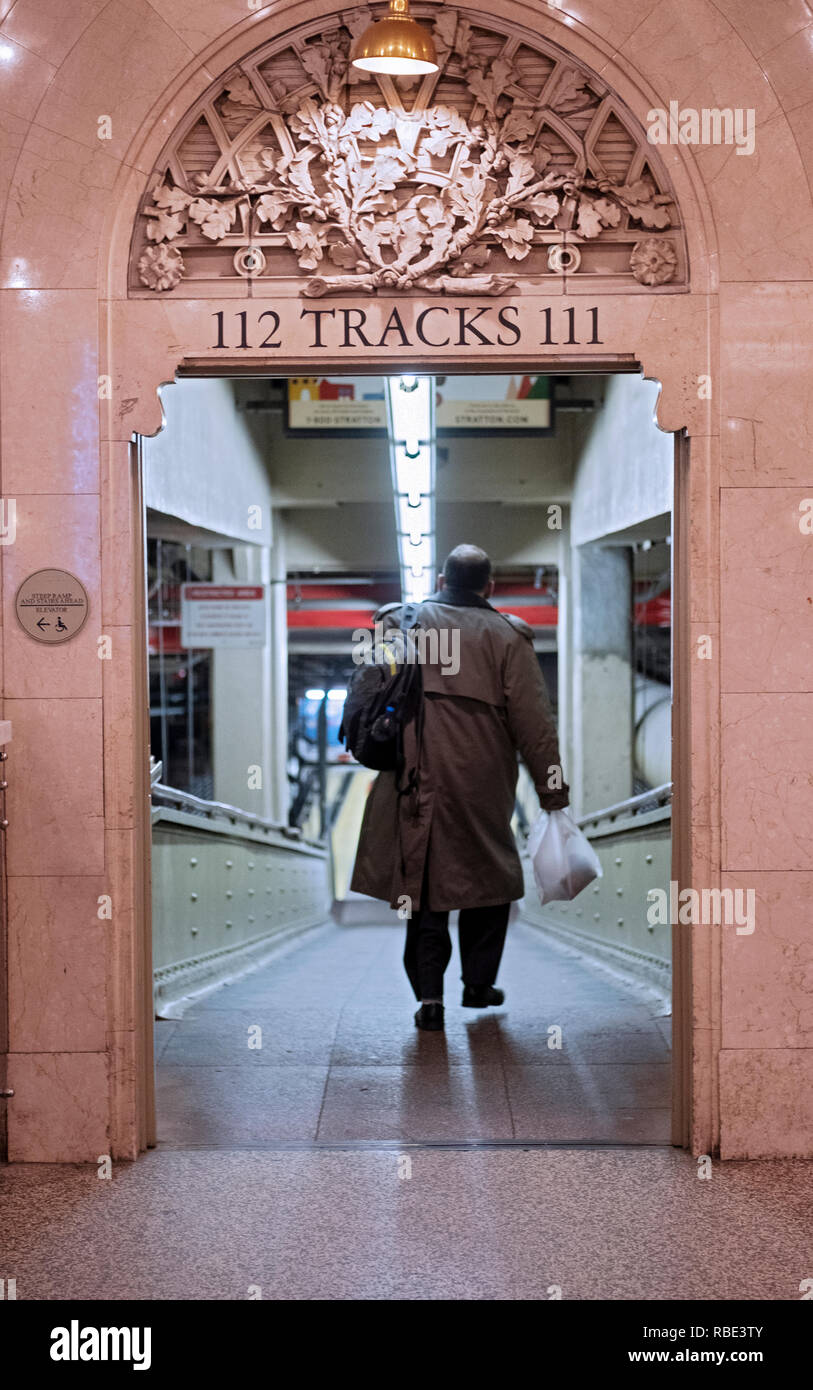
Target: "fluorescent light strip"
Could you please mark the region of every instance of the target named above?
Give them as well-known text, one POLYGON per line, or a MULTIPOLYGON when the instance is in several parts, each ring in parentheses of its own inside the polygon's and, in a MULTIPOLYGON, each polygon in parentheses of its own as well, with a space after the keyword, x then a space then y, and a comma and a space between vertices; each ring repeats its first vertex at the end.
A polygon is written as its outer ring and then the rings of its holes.
POLYGON ((385 378, 389 443, 402 596, 405 602, 419 602, 433 592, 435 585, 435 487, 436 455, 434 418, 435 386, 433 377, 402 376, 385 378))

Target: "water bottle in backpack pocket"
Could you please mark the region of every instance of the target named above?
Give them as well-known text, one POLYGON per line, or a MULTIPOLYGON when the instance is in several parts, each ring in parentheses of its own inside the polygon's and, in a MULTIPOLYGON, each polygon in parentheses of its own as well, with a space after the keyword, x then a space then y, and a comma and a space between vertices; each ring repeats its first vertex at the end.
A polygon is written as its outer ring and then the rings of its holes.
POLYGON ((399 643, 383 643, 374 663, 358 666, 349 678, 339 737, 359 763, 374 770, 398 770, 403 763, 403 731, 407 723, 419 714, 422 697, 421 673, 407 628, 414 625, 414 610, 409 606, 402 617, 399 643))

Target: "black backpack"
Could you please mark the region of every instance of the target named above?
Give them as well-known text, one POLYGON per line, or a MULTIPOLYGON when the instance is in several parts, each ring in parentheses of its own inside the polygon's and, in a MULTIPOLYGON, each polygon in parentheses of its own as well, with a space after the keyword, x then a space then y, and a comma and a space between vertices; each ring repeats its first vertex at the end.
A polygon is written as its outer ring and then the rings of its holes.
POLYGON ((403 731, 409 721, 420 715, 423 695, 420 665, 407 657, 417 655, 409 646, 409 630, 415 626, 416 605, 406 604, 403 609, 396 641, 383 643, 375 663, 357 666, 349 678, 339 737, 359 763, 374 770, 401 770, 404 762, 403 731))

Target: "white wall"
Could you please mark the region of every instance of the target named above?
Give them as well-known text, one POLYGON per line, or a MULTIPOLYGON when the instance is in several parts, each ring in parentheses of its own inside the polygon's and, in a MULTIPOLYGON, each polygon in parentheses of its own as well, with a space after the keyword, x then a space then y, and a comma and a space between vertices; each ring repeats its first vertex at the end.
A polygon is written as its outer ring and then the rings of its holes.
POLYGON ((144 440, 146 507, 180 518, 190 524, 254 544, 270 545, 272 493, 270 479, 259 443, 245 414, 236 410, 232 386, 228 380, 206 379, 185 379, 163 389, 161 397, 166 423, 159 435, 144 440), (260 505, 262 526, 258 529, 249 528, 249 507, 260 505))
POLYGON ((671 510, 673 485, 674 435, 661 431, 654 422, 654 413, 660 388, 657 383, 644 381, 635 375, 617 375, 609 379, 604 405, 592 421, 576 470, 571 508, 571 542, 575 546, 599 539, 671 510))
POLYGON ((606 381, 604 406, 584 423, 584 436, 575 469, 568 535, 563 535, 559 582, 559 704, 560 738, 566 776, 572 788, 574 806, 583 813, 628 797, 632 789, 633 689, 629 625, 630 585, 612 581, 612 569, 623 563, 620 551, 593 550, 592 544, 630 542, 629 528, 642 527, 640 538, 646 538, 646 521, 658 517, 651 534, 666 534, 672 505, 674 454, 674 435, 659 430, 654 419, 660 386, 634 375, 616 375, 606 381), (596 582, 584 583, 594 569, 596 582))

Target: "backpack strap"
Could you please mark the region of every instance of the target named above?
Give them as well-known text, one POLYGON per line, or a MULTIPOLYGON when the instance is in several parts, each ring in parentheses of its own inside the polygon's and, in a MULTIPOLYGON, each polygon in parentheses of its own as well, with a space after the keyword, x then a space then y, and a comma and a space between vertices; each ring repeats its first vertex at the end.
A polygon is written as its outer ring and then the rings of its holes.
MULTIPOLYGON (((399 799, 408 795, 417 798, 420 782, 420 768, 423 738, 424 708, 423 696, 421 691, 415 717, 417 756, 415 766, 409 770, 407 781, 402 786, 403 767, 397 771, 396 784, 399 799)), ((422 605, 410 602, 403 605, 399 625, 405 639, 409 632, 418 626, 417 619, 422 605)), ((420 679, 419 673, 414 679, 420 679)))

